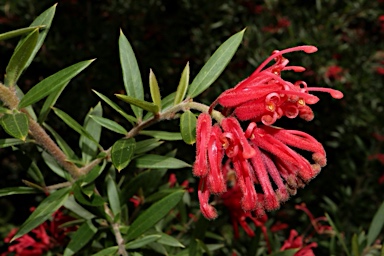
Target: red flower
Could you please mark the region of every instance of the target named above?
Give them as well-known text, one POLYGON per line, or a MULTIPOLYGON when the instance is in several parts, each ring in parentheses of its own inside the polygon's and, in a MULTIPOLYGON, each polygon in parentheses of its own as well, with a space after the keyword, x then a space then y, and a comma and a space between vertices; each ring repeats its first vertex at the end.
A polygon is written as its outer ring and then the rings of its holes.
MULTIPOLYGON (((41 255, 46 252, 55 247, 64 245, 68 233, 77 229, 76 227, 61 227, 61 225, 69 221, 73 220, 73 218, 65 215, 59 210, 52 215, 52 219, 45 222, 28 233, 14 240, 8 248, 7 252, 1 255, 7 255, 10 253, 15 253, 19 256, 37 256, 41 255)), ((5 243, 9 243, 19 228, 14 228, 8 235, 4 240, 5 243)))
POLYGON ((271 33, 276 33, 282 31, 282 29, 289 27, 291 23, 289 19, 285 17, 282 17, 277 19, 277 23, 276 25, 266 26, 262 28, 263 31, 271 33))
POLYGON ((304 67, 287 66, 289 61, 281 56, 285 53, 301 50, 310 53, 317 51, 317 47, 309 46, 302 46, 275 52, 265 61, 260 65, 250 77, 240 82, 237 86, 222 93, 210 108, 210 113, 218 102, 224 108, 222 112, 225 116, 212 126, 211 114, 203 113, 198 117, 196 143, 197 153, 193 171, 194 175, 200 177, 199 189, 198 193, 201 211, 206 218, 211 219, 217 217, 217 213, 215 209, 209 202, 211 194, 220 195, 226 197, 225 171, 222 167, 223 160, 236 172, 236 191, 227 192, 231 195, 235 193, 234 199, 238 204, 230 203, 239 208, 239 212, 253 212, 257 218, 262 216, 266 210, 275 210, 291 195, 295 194, 297 188, 302 187, 319 173, 322 167, 326 166, 326 155, 323 147, 315 138, 301 131, 287 130, 269 126, 283 116, 294 118, 298 116, 308 121, 313 119, 313 112, 306 104, 313 104, 319 101, 317 97, 308 92, 313 91, 321 91, 330 93, 334 98, 340 98, 344 95, 339 91, 327 88, 308 87, 304 81, 298 81, 293 84, 282 79, 280 75, 282 71, 291 70, 298 72, 304 71, 304 67), (312 152, 312 163, 291 148, 296 148, 312 152), (238 120, 251 120, 245 133, 238 120), (273 58, 276 62, 272 66, 264 68, 273 58), (258 126, 256 122, 261 122, 266 125, 258 126))
POLYGON ((332 65, 328 67, 326 72, 325 75, 328 79, 339 80, 342 78, 343 68, 339 67, 341 66, 334 65, 332 65))
POLYGON ((302 50, 308 53, 316 52, 317 48, 313 46, 300 46, 280 51, 274 51, 272 55, 259 66, 251 76, 241 82, 235 87, 224 92, 219 96, 216 102, 225 107, 225 110, 231 109, 240 120, 252 120, 258 122, 260 121, 267 125, 270 125, 283 116, 290 118, 294 118, 298 116, 308 121, 313 120, 313 114, 308 104, 313 104, 317 103, 319 98, 309 93, 311 91, 320 91, 330 93, 333 98, 340 99, 344 95, 339 91, 328 88, 308 87, 304 81, 298 81, 293 83, 283 80, 280 75, 282 71, 291 70, 298 72, 302 72, 306 68, 295 66, 287 66, 289 61, 281 55, 285 53, 302 50), (276 63, 265 69, 263 68, 274 58, 276 63))
POLYGON ((296 230, 292 230, 291 229, 289 238, 285 241, 283 245, 280 249, 280 251, 283 251, 289 249, 301 249, 295 253, 294 256, 315 256, 315 255, 312 250, 312 248, 316 248, 317 247, 317 243, 313 242, 307 245, 304 245, 303 240, 303 236, 299 236, 297 231, 296 230))
POLYGON ((384 75, 384 67, 377 67, 376 70, 376 72, 380 75, 384 75))
POLYGON ((313 227, 318 234, 328 234, 332 233, 332 227, 328 225, 324 225, 320 223, 323 221, 327 221, 327 218, 325 217, 321 217, 315 218, 311 212, 310 212, 305 203, 301 203, 303 204, 297 205, 296 204, 295 209, 301 210, 305 212, 308 216, 313 227))

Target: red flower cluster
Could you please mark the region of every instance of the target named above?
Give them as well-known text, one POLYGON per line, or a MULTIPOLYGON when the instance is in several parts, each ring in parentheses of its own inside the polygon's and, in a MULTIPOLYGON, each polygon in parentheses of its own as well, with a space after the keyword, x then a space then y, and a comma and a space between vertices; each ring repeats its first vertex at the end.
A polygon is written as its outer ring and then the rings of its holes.
POLYGON ((265 210, 277 209, 289 196, 295 194, 297 188, 302 187, 319 173, 321 167, 326 166, 326 156, 323 146, 311 136, 301 131, 287 130, 271 126, 276 120, 284 116, 291 118, 300 117, 308 121, 312 120, 314 116, 311 109, 307 104, 315 104, 319 99, 308 92, 313 91, 329 92, 334 98, 340 99, 344 96, 341 92, 326 88, 310 88, 302 81, 291 83, 281 78, 281 72, 287 70, 302 72, 305 68, 296 66, 287 66, 288 62, 281 54, 301 50, 311 54, 317 50, 315 46, 301 46, 279 51, 274 51, 272 55, 258 67, 250 77, 240 82, 237 86, 222 93, 211 107, 210 112, 217 103, 224 107, 222 113, 226 116, 213 126, 210 114, 202 112, 197 121, 197 150, 196 159, 193 169, 194 175, 201 178, 198 193, 200 204, 200 208, 205 217, 209 219, 215 218, 217 214, 213 206, 209 204, 209 198, 211 194, 221 194, 227 192, 226 179, 222 164, 225 157, 236 172, 236 183, 240 187, 241 198, 240 205, 243 211, 254 211, 258 217, 263 215, 265 210), (292 147, 312 152, 313 164, 291 148, 292 147), (244 132, 238 120, 250 122, 244 132), (263 69, 273 58, 276 62, 268 68, 263 69), (256 191, 255 185, 261 186, 261 191, 256 191), (257 125, 260 121, 265 125, 257 125))
POLYGON ((316 248, 317 247, 317 243, 313 242, 309 244, 304 244, 303 237, 304 236, 299 236, 297 231, 296 230, 292 230, 291 229, 289 238, 285 241, 283 245, 280 249, 280 251, 283 251, 289 249, 300 249, 293 255, 296 256, 315 256, 315 255, 312 250, 312 248, 316 248))
MULTIPOLYGON (((73 218, 65 215, 59 210, 52 215, 52 219, 45 222, 28 233, 15 240, 8 248, 7 252, 0 255, 5 256, 11 253, 15 253, 15 255, 22 256, 37 256, 42 255, 46 252, 55 247, 64 245, 66 241, 67 235, 68 233, 77 229, 77 227, 61 227, 61 225, 69 221, 73 221, 73 218)), ((11 230, 11 231, 5 239, 4 238, 5 243, 9 243, 18 230, 19 229, 15 228, 11 230)))

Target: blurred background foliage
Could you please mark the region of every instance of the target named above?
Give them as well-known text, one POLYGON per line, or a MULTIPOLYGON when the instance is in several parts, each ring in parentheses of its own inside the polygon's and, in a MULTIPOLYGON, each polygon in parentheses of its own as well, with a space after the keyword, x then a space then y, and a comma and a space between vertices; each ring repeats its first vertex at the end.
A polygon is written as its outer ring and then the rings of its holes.
MULTIPOLYGON (((58 101, 57 106, 69 113, 80 122, 91 107, 99 101, 90 89, 94 89, 112 98, 114 93, 121 93, 123 86, 117 44, 120 27, 131 42, 138 59, 144 85, 148 87, 149 68, 155 72, 163 97, 175 90, 185 64, 189 60, 192 79, 216 48, 231 35, 247 27, 243 42, 230 64, 214 85, 197 99, 208 104, 218 96, 220 92, 233 86, 246 77, 274 50, 305 44, 316 45, 320 50, 314 54, 293 53, 287 56, 293 65, 305 66, 307 70, 302 74, 286 73, 285 77, 304 80, 311 86, 331 87, 342 91, 345 97, 337 102, 327 95, 319 95, 321 101, 313 108, 316 116, 313 122, 281 120, 275 125, 305 130, 325 145, 328 157, 328 163, 319 176, 277 211, 269 214, 270 218, 286 223, 292 228, 305 232, 308 222, 302 212, 295 210, 294 205, 304 201, 316 217, 328 212, 340 230, 348 237, 367 229, 383 198, 384 182, 380 183, 379 179, 384 173, 383 165, 374 156, 384 150, 382 138, 376 135, 384 135, 383 101, 384 97, 384 17, 384 1, 368 0, 296 0, 279 1, 275 0, 256 1, 248 0, 177 0, 60 0, 53 24, 42 49, 31 66, 22 77, 19 85, 24 92, 37 82, 63 68, 79 61, 92 58, 98 59, 90 68, 74 79, 58 101)), ((0 31, 4 32, 29 25, 36 16, 56 2, 47 0, 0 0, 0 31)), ((21 185, 21 179, 28 178, 23 165, 16 161, 15 152, 3 148, 0 152, 1 188, 12 185, 21 185)), ((0 224, 6 222, 21 224, 30 207, 42 198, 31 197, 31 202, 17 202, 23 197, 0 199, 0 224)), ((4 71, 16 43, 16 39, 0 42, 0 69, 4 71)), ((50 124, 63 132, 71 145, 77 145, 77 136, 51 115, 50 124)), ((194 158, 194 148, 180 143, 167 146, 183 148, 181 158, 192 163, 194 158)), ((228 216, 222 213, 220 219, 210 224, 213 231, 220 229, 219 224, 229 225, 228 216)), ((104 133, 100 143, 108 148, 116 138, 109 133, 104 133)), ((124 124, 123 120, 104 105, 105 116, 124 124)), ((177 172, 179 181, 187 179, 194 183, 193 175, 177 172)), ((244 250, 249 239, 243 235, 239 242, 244 250)), ((171 131, 178 131, 178 124, 162 126, 171 131)), ((319 253, 324 253, 325 245, 317 249, 319 253)), ((120 104, 126 110, 128 105, 120 104)), ((146 99, 150 98, 148 89, 146 99)))

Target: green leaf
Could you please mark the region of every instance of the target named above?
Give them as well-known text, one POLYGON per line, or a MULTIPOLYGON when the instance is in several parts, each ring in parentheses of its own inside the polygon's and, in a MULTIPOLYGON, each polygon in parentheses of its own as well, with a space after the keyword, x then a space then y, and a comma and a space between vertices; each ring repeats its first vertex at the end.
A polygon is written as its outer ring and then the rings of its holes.
MULTIPOLYGON (((82 71, 92 63, 95 59, 89 60, 80 62, 70 66, 46 78, 30 89, 21 100, 17 108, 20 109, 30 105, 36 102, 54 92, 59 91, 61 87, 82 71)), ((52 98, 50 104, 55 103, 52 98)))
MULTIPOLYGON (((39 26, 44 26, 44 28, 39 35, 38 39, 32 54, 30 56, 25 68, 27 68, 30 64, 41 47, 49 30, 51 26, 52 21, 55 14, 56 6, 58 4, 54 4, 54 5, 45 11, 41 14, 31 23, 30 27, 39 26)), ((17 46, 17 48, 21 45, 26 38, 22 38, 24 39, 21 39, 17 46)))
POLYGON ((189 82, 190 70, 189 63, 188 61, 182 73, 176 93, 174 101, 174 105, 175 105, 183 101, 184 98, 188 88, 189 82))
POLYGON ((272 256, 294 256, 295 254, 299 249, 286 249, 288 250, 280 251, 269 255, 272 256))
POLYGON ((194 79, 191 84, 188 91, 188 97, 193 98, 197 96, 208 88, 219 76, 223 71, 235 53, 242 40, 245 30, 245 29, 232 36, 223 43, 215 52, 206 63, 194 79))
POLYGON ((95 166, 90 172, 80 179, 77 180, 81 181, 82 186, 83 185, 91 184, 96 178, 98 178, 103 171, 106 165, 106 161, 103 161, 103 162, 101 166, 99 165, 95 166))
POLYGON ((372 245, 380 233, 383 227, 384 223, 384 202, 383 202, 376 213, 375 214, 370 225, 367 236, 367 246, 368 246, 372 245))
POLYGON ((185 143, 189 144, 191 145, 195 143, 196 139, 196 118, 194 114, 190 111, 188 110, 183 113, 180 118, 180 129, 181 135, 185 143))
POLYGON ((29 58, 32 54, 37 42, 39 34, 39 29, 37 28, 28 35, 20 46, 16 48, 6 68, 5 83, 6 86, 14 86, 22 73, 26 67, 29 58))
POLYGON ((125 243, 125 248, 128 249, 136 249, 141 248, 148 244, 153 242, 161 238, 161 236, 159 235, 146 235, 148 236, 141 237, 137 239, 126 244, 125 243))
POLYGON ((64 90, 67 85, 68 85, 69 81, 65 83, 62 83, 62 85, 49 95, 45 101, 39 115, 38 120, 38 121, 41 125, 45 120, 50 112, 52 108, 55 104, 57 100, 61 94, 64 90))
MULTIPOLYGON (((96 207, 94 206, 100 206, 104 205, 105 202, 102 197, 96 194, 92 191, 91 192, 89 195, 85 193, 84 189, 76 182, 73 186, 73 189, 74 195, 76 199, 79 203, 84 205, 96 207)), ((91 185, 89 189, 91 190, 95 187, 91 185)))
POLYGON ((23 144, 29 142, 28 140, 23 141, 23 140, 12 138, 9 138, 5 139, 0 139, 0 148, 4 148, 6 147, 18 145, 23 144))
POLYGON ((6 188, 0 189, 0 197, 12 195, 23 194, 32 194, 42 192, 38 190, 30 187, 8 187, 6 188))
POLYGON ((160 91, 157 80, 154 73, 153 73, 152 69, 150 69, 149 82, 151 96, 153 103, 159 107, 159 110, 161 110, 161 98, 160 91))
MULTIPOLYGON (((32 107, 33 106, 29 106, 24 109, 31 118, 36 121, 37 119, 37 117, 32 107)), ((20 99, 22 99, 24 96, 24 94, 18 86, 17 85, 15 86, 16 92, 16 96, 20 99)))
POLYGON ((0 41, 3 40, 5 40, 22 35, 27 34, 35 30, 36 29, 40 29, 45 27, 43 26, 35 26, 31 27, 23 28, 15 30, 0 34, 0 41))
POLYGON ((175 207, 182 198, 185 191, 177 191, 157 202, 152 205, 139 216, 132 224, 128 230, 126 237, 125 237, 128 241, 136 238, 151 228, 159 221, 168 214, 171 209, 175 207))
MULTIPOLYGON (((119 44, 119 48, 120 60, 123 74, 123 78, 126 94, 132 98, 143 101, 144 97, 144 93, 141 76, 137 61, 135 55, 131 46, 129 42, 121 30, 120 31, 119 44)), ((142 109, 132 106, 133 111, 138 120, 141 120, 142 116, 142 109)))
POLYGON ((28 218, 21 226, 11 241, 13 241, 29 232, 33 229, 40 225, 53 215, 52 214, 62 206, 68 197, 71 188, 65 188, 56 191, 51 194, 41 202, 28 218))
POLYGON ((72 195, 70 195, 66 201, 63 206, 82 218, 86 220, 88 220, 92 219, 96 217, 95 215, 91 213, 76 202, 74 196, 72 195))
MULTIPOLYGON (((158 106, 153 103, 148 102, 143 100, 140 100, 130 96, 118 94, 115 94, 117 98, 118 98, 130 104, 139 107, 139 109, 143 109, 145 110, 153 113, 156 114, 159 112, 159 106, 158 106)), ((131 106, 133 110, 135 108, 132 106, 131 106)))
POLYGON ((90 220, 88 220, 80 226, 76 232, 73 235, 68 245, 65 249, 64 252, 64 256, 70 256, 75 254, 76 253, 86 245, 93 237, 96 233, 98 229, 94 226, 90 220))
MULTIPOLYGON (((173 104, 176 92, 173 92, 162 99, 161 108, 162 112, 163 112, 173 106, 173 104)), ((149 112, 147 112, 143 119, 146 120, 152 117, 153 117, 153 113, 149 112)))
POLYGON ((108 129, 117 133, 122 134, 124 135, 128 133, 125 128, 114 121, 109 119, 98 116, 89 115, 89 117, 93 119, 96 122, 107 129, 108 129))
POLYGON ((144 140, 137 142, 136 141, 135 155, 143 154, 144 153, 150 151, 159 146, 164 143, 162 142, 164 141, 159 141, 159 139, 153 138, 151 139, 144 140))
POLYGON ((104 95, 94 90, 92 91, 111 107, 115 110, 125 118, 132 124, 138 121, 137 120, 134 116, 129 115, 122 110, 119 106, 107 97, 104 95))
POLYGON ((5 113, 12 114, 12 111, 10 109, 2 107, 1 105, 0 108, 0 113, 3 114, 5 113))
POLYGON ((352 243, 351 241, 352 247, 352 255, 354 256, 358 256, 360 255, 359 248, 358 237, 356 233, 355 233, 352 238, 352 243))
POLYGON ((27 115, 24 113, 16 113, 14 114, 6 114, 0 119, 3 129, 10 135, 14 137, 23 141, 25 141, 28 134, 29 126, 29 121, 27 115))
POLYGON ((135 149, 136 143, 134 138, 130 138, 126 139, 121 139, 115 142, 113 146, 112 145, 111 159, 113 164, 119 172, 126 167, 129 163, 134 153, 135 149))
POLYGON ((92 255, 93 256, 108 256, 117 255, 118 250, 118 246, 113 246, 102 250, 97 253, 92 255))
POLYGON ((344 238, 338 230, 332 219, 330 217, 328 213, 325 213, 325 215, 329 223, 336 234, 336 236, 338 239, 343 249, 346 254, 346 255, 350 256, 350 254, 345 242, 344 238))
POLYGON ((182 137, 180 133, 178 132, 169 132, 161 131, 147 130, 143 130, 139 132, 139 134, 144 135, 150 136, 155 138, 163 140, 170 141, 182 140, 182 137))
POLYGON ((107 191, 108 200, 110 205, 110 207, 115 217, 116 216, 121 212, 119 193, 118 188, 115 182, 112 178, 111 175, 108 175, 106 179, 107 191))
POLYGON ((141 156, 135 159, 137 168, 143 168, 160 169, 164 168, 169 169, 177 169, 181 168, 190 167, 190 165, 183 161, 172 157, 158 155, 148 154, 147 155, 141 156))
POLYGON ((86 132, 90 135, 92 139, 89 138, 85 135, 81 135, 79 142, 79 145, 82 150, 82 159, 84 163, 88 163, 95 158, 98 152, 98 148, 99 144, 98 143, 100 139, 102 126, 89 117, 89 115, 98 116, 102 117, 102 109, 100 101, 94 108, 91 108, 85 118, 83 127, 86 132))
POLYGON ((67 180, 71 180, 71 175, 62 168, 56 161, 52 156, 45 151, 42 152, 42 157, 44 161, 51 170, 59 176, 67 180))
POLYGON ((33 161, 29 166, 27 172, 27 173, 37 184, 41 184, 44 188, 45 186, 44 176, 41 172, 41 171, 37 165, 35 161, 33 161))
POLYGON ((70 127, 81 135, 82 135, 97 143, 97 142, 82 126, 71 117, 67 114, 61 110, 56 108, 52 108, 57 116, 62 120, 70 127))
POLYGON ((164 233, 158 233, 162 236, 161 237, 157 242, 161 244, 167 245, 172 247, 176 247, 185 248, 185 247, 181 242, 180 244, 179 240, 171 236, 164 233))

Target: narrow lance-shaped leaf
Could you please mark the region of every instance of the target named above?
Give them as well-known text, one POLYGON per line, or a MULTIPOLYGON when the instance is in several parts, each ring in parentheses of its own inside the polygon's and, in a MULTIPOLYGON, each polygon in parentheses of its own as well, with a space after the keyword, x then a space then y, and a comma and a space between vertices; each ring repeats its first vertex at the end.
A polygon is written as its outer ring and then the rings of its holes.
POLYGON ((188 88, 189 82, 190 70, 189 63, 188 61, 182 73, 176 93, 176 95, 174 101, 174 105, 175 105, 181 102, 184 98, 188 88))
POLYGON ((115 216, 116 216, 121 212, 120 203, 119 192, 117 186, 115 182, 112 178, 111 175, 108 175, 106 179, 107 191, 108 199, 110 206, 111 209, 114 215, 115 216))
POLYGON ((384 225, 384 202, 383 202, 378 210, 375 214, 373 219, 370 225, 367 236, 367 246, 370 246, 375 241, 377 237, 380 233, 384 225))
POLYGON ((47 98, 44 102, 42 109, 41 109, 39 114, 38 121, 39 123, 43 123, 47 117, 52 108, 55 104, 57 100, 67 85, 68 85, 69 81, 65 83, 64 83, 47 97, 47 98))
POLYGON ((65 188, 60 190, 55 191, 42 201, 32 213, 29 217, 21 226, 15 235, 12 239, 13 241, 20 237, 29 232, 33 229, 40 225, 53 215, 52 214, 62 206, 68 197, 71 188, 65 188))
POLYGON ((45 27, 43 26, 35 26, 31 27, 23 28, 15 30, 0 34, 0 41, 5 40, 22 35, 27 34, 35 30, 36 29, 40 29, 45 27))
POLYGON ((153 113, 156 114, 159 112, 159 106, 149 102, 143 100, 139 100, 136 98, 130 96, 118 94, 115 94, 117 98, 118 98, 130 104, 131 104, 132 109, 136 106, 140 108, 153 113), (135 106, 132 106, 133 105, 135 106))
MULTIPOLYGON (((64 84, 68 82, 74 77, 91 64, 95 60, 89 60, 80 62, 70 66, 46 78, 30 89, 24 96, 21 100, 18 107, 20 109, 39 101, 41 99, 61 88, 64 84)), ((54 103, 53 100, 50 104, 54 103)))
POLYGON ((158 155, 149 154, 136 158, 136 165, 138 168, 142 168, 161 169, 163 168, 168 169, 177 169, 181 168, 190 167, 191 166, 187 163, 181 160, 171 157, 158 155))
POLYGON ((180 129, 183 140, 188 144, 194 144, 196 140, 196 118, 194 114, 190 111, 188 110, 183 113, 180 118, 180 129))
POLYGON ((78 230, 74 233, 68 245, 64 251, 64 256, 70 256, 75 254, 76 253, 86 245, 93 237, 96 233, 98 229, 94 226, 90 220, 88 220, 80 226, 78 230))
POLYGON ((39 34, 39 29, 35 29, 33 32, 28 35, 20 46, 16 48, 6 68, 5 83, 6 86, 14 86, 21 74, 23 72, 27 65, 29 58, 32 54, 37 42, 39 34))
MULTIPOLYGON (((57 4, 54 4, 54 5, 42 13, 31 23, 30 27, 39 26, 44 26, 44 28, 39 35, 37 42, 34 48, 32 53, 29 58, 25 66, 25 70, 28 67, 41 47, 49 30, 51 26, 52 21, 55 14, 57 4)), ((25 39, 21 39, 16 48, 18 48, 23 42, 23 41, 27 39, 23 38, 25 39)))
POLYGON ((242 30, 229 38, 219 47, 206 63, 194 79, 191 84, 188 91, 188 97, 193 98, 197 96, 208 88, 219 76, 225 68, 235 53, 242 40, 245 30, 242 30))
POLYGON ((125 248, 128 249, 136 249, 141 248, 148 244, 153 242, 161 238, 161 236, 159 235, 146 235, 148 236, 141 237, 137 239, 126 244, 125 243, 125 248))
MULTIPOLYGON (((133 98, 140 100, 144 100, 144 93, 141 76, 137 61, 135 55, 131 46, 129 42, 125 36, 122 31, 120 31, 119 44, 119 49, 120 59, 123 75, 123 80, 127 95, 133 98)), ((141 120, 142 116, 142 109, 134 106, 133 105, 132 109, 137 119, 141 120)))
POLYGON ((161 109, 161 98, 160 91, 156 77, 152 70, 153 69, 150 69, 149 82, 151 96, 153 103, 159 107, 159 112, 161 109))
POLYGON ((25 141, 26 138, 28 134, 29 125, 29 121, 27 115, 24 113, 17 113, 13 114, 5 114, 0 120, 2 126, 5 131, 10 135, 18 139, 25 141))
POLYGON ((56 108, 53 108, 55 114, 62 120, 70 127, 77 132, 82 135, 97 143, 97 142, 82 126, 71 117, 67 114, 61 110, 56 108))
POLYGON ((121 139, 114 143, 112 147, 111 158, 113 164, 116 168, 119 172, 120 171, 126 167, 129 163, 134 153, 135 149, 136 143, 134 138, 129 138, 127 139, 121 139))
POLYGON ((109 119, 97 116, 89 115, 90 119, 91 117, 92 119, 103 127, 110 130, 120 134, 122 134, 124 135, 128 133, 126 129, 125 128, 114 121, 109 119))
POLYGON ((82 159, 84 163, 88 163, 95 158, 98 152, 98 147, 100 139, 102 126, 89 117, 89 115, 99 116, 102 116, 102 109, 100 101, 94 108, 91 108, 85 118, 83 128, 93 139, 88 138, 85 134, 80 136, 79 145, 82 150, 82 159))
POLYGON ((38 190, 30 187, 9 187, 1 189, 0 190, 0 197, 12 195, 23 194, 29 194, 40 193, 42 192, 38 190))
POLYGON ((27 140, 23 141, 23 140, 12 138, 8 138, 6 139, 0 139, 0 148, 4 148, 6 147, 13 146, 26 143, 27 142, 29 141, 27 140))
POLYGON ((169 132, 163 131, 147 130, 143 130, 139 132, 139 134, 144 135, 150 136, 158 139, 170 141, 182 140, 182 137, 180 133, 178 132, 169 132))
POLYGON ((177 191, 159 201, 155 203, 142 213, 132 224, 128 230, 126 237, 125 237, 127 241, 131 240, 136 238, 145 232, 152 227, 159 221, 168 214, 169 211, 176 206, 183 196, 184 191, 177 191))
POLYGON ((91 90, 106 103, 120 114, 125 118, 132 124, 138 121, 137 120, 134 116, 129 115, 122 110, 119 106, 107 97, 104 95, 94 90, 91 90))

